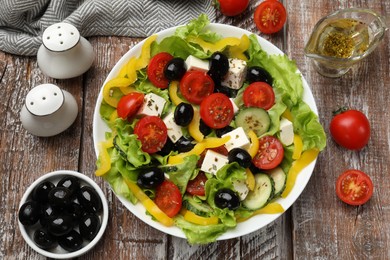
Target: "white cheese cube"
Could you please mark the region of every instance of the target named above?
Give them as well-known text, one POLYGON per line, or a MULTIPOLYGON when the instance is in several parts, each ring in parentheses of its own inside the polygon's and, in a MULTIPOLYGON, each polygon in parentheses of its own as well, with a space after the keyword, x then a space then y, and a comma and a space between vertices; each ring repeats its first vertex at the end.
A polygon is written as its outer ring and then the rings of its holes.
POLYGON ((239 109, 237 105, 235 103, 233 98, 230 98, 233 108, 234 114, 236 114, 237 113, 239 109))
POLYGON ((141 108, 139 109, 138 113, 139 115, 148 116, 146 115, 153 116, 161 116, 163 110, 165 105, 166 101, 165 99, 153 93, 150 93, 145 95, 143 104, 141 108))
POLYGON ((167 128, 167 132, 168 136, 173 143, 174 143, 178 140, 183 136, 183 134, 181 126, 177 125, 174 120, 174 112, 170 112, 163 120, 167 128))
POLYGON ((185 61, 185 62, 187 69, 187 71, 194 70, 198 70, 207 72, 209 69, 209 62, 206 60, 202 60, 198 58, 191 55, 190 56, 189 55, 185 61))
POLYGON ((247 196, 249 192, 249 189, 247 185, 246 184, 245 180, 237 180, 232 183, 234 188, 238 194, 239 197, 241 201, 245 199, 247 196))
POLYGON ((207 150, 203 162, 201 166, 201 171, 207 172, 215 175, 217 171, 227 164, 228 164, 229 161, 227 157, 223 155, 211 150, 207 150))
POLYGON ((241 127, 239 127, 223 135, 222 137, 226 136, 230 136, 230 140, 226 143, 225 142, 225 146, 229 152, 231 150, 234 148, 237 148, 248 149, 250 145, 250 141, 246 135, 246 134, 243 128, 241 127))
POLYGON ((229 69, 224 79, 221 83, 221 85, 232 89, 240 89, 242 86, 245 80, 247 71, 247 65, 245 61, 239 59, 233 58, 234 59, 229 59, 229 69))
POLYGON ((294 135, 293 126, 292 122, 285 118, 281 118, 280 125, 280 139, 282 143, 286 146, 288 146, 292 144, 293 143, 294 135))

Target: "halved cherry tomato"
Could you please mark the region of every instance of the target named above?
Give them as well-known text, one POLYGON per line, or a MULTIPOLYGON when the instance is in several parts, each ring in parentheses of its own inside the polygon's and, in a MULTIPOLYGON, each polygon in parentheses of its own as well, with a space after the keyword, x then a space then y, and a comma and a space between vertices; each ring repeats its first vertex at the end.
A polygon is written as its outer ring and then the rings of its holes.
POLYGON ((272 169, 279 165, 282 161, 284 156, 284 151, 282 143, 276 138, 272 136, 264 136, 259 139, 259 148, 257 153, 252 161, 257 168, 266 170, 268 169, 272 169))
POLYGON ((207 178, 204 172, 199 172, 197 176, 192 180, 189 181, 187 185, 186 191, 190 194, 192 195, 203 196, 205 195, 205 184, 208 179, 207 178))
POLYGON ((250 0, 218 0, 219 8, 222 14, 226 15, 227 16, 235 16, 240 14, 248 7, 249 1, 250 0))
POLYGON ((336 115, 332 119, 330 125, 330 132, 334 140, 340 145, 348 149, 354 150, 358 150, 363 148, 368 142, 370 137, 370 124, 366 116, 361 112, 357 110, 351 110, 344 108, 342 108, 340 113, 336 112, 335 111, 336 115))
POLYGON ((185 98, 190 102, 195 104, 199 104, 208 96, 213 93, 214 89, 214 82, 210 76, 205 72, 197 70, 193 70, 191 71, 187 71, 183 77, 180 82, 180 91, 185 98))
POLYGON ((263 33, 268 34, 272 34, 277 32, 281 30, 286 22, 287 14, 286 10, 282 3, 276 0, 266 0, 259 5, 256 9, 254 15, 254 21, 258 29, 263 33))
POLYGON ((371 197, 373 193, 373 184, 371 179, 368 175, 363 172, 358 170, 351 169, 342 173, 338 178, 336 182, 336 193, 339 198, 344 202, 350 205, 361 205, 367 202, 371 197))
POLYGON ((229 98, 225 95, 221 93, 214 93, 209 96, 205 98, 202 102, 200 106, 200 114, 201 118, 206 125, 214 129, 219 129, 229 125, 234 116, 233 106, 229 98))
POLYGON ((124 119, 127 119, 133 117, 137 112, 142 105, 143 103, 144 98, 144 94, 142 93, 136 92, 132 92, 127 95, 123 96, 120 100, 118 104, 117 109, 118 116, 124 119))
POLYGON ((164 69, 167 63, 174 58, 171 54, 165 52, 161 52, 152 57, 147 68, 147 75, 152 84, 159 88, 163 89, 167 88, 169 84, 169 80, 164 76, 164 69))
POLYGON ((134 128, 134 132, 138 137, 142 144, 142 151, 149 153, 155 153, 161 150, 165 144, 167 139, 167 128, 165 124, 160 117, 156 116, 147 116, 140 119, 136 124, 134 128))
POLYGON ((156 188, 155 199, 155 203, 167 216, 172 217, 173 217, 178 214, 182 206, 182 197, 179 188, 172 182, 166 179, 163 183, 156 188))
POLYGON ((273 90, 271 86, 268 84, 264 82, 255 82, 251 84, 244 90, 243 96, 243 100, 246 107, 258 107, 262 108, 266 110, 270 109, 274 104, 275 102, 275 95, 273 90))

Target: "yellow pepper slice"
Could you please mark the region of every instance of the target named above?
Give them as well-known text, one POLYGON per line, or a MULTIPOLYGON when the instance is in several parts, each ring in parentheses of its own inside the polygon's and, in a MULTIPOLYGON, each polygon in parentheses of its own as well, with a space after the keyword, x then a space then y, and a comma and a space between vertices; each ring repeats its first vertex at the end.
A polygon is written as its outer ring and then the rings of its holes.
POLYGON ((177 81, 173 81, 169 84, 169 88, 168 90, 169 96, 174 105, 176 105, 176 106, 183 102, 184 102, 177 94, 179 82, 177 81))
POLYGON ((109 122, 111 123, 115 123, 113 122, 118 118, 118 114, 116 108, 111 114, 109 118, 109 122))
POLYGON ((205 145, 205 148, 215 148, 223 145, 229 141, 231 137, 229 136, 225 136, 220 138, 216 137, 210 137, 203 139, 202 143, 206 144, 205 145))
POLYGON ((292 122, 293 120, 293 116, 291 112, 287 107, 286 109, 282 115, 282 117, 284 117, 290 121, 292 122))
POLYGON ((205 217, 199 216, 192 212, 182 208, 181 213, 184 217, 185 220, 192 223, 205 226, 210 225, 214 225, 218 224, 219 220, 217 216, 205 217))
POLYGON ((193 43, 195 43, 202 47, 204 51, 208 52, 206 51, 214 52, 223 50, 225 47, 230 46, 235 46, 239 45, 241 41, 239 38, 233 37, 227 37, 220 40, 215 43, 213 43, 207 42, 198 37, 189 37, 187 40, 193 43))
POLYGON ((138 59, 136 57, 132 57, 127 63, 127 64, 122 67, 119 74, 117 78, 127 78, 131 82, 130 84, 134 83, 137 80, 136 67, 138 59))
POLYGON ((241 37, 240 42, 240 44, 236 46, 231 46, 229 50, 230 56, 233 58, 241 59, 242 60, 247 61, 247 58, 244 53, 249 47, 250 46, 250 42, 249 37, 245 34, 241 37))
POLYGON ((99 144, 99 149, 100 167, 95 171, 95 175, 97 176, 101 176, 108 172, 111 168, 111 160, 110 155, 109 155, 107 150, 112 147, 113 147, 113 136, 112 138, 100 143, 99 144))
POLYGON ((288 196, 292 189, 295 184, 296 179, 299 173, 308 165, 318 157, 319 151, 318 149, 311 149, 304 152, 303 152, 301 156, 298 160, 294 161, 288 173, 287 177, 285 190, 283 192, 281 196, 284 198, 288 196))
POLYGON ((201 132, 199 128, 200 124, 200 114, 198 109, 194 107, 194 114, 193 118, 188 127, 189 134, 198 142, 202 142, 204 138, 204 136, 202 132, 201 132))
POLYGON ((242 218, 237 218, 237 222, 241 222, 245 221, 251 217, 256 215, 261 214, 277 214, 282 213, 285 211, 284 209, 279 203, 275 202, 271 202, 264 207, 253 212, 253 216, 252 214, 250 217, 242 218))
POLYGON ((295 160, 299 159, 302 153, 303 148, 303 144, 302 140, 300 136, 296 134, 294 134, 294 140, 293 138, 294 148, 292 156, 292 159, 295 160))
POLYGON ((146 67, 148 64, 150 60, 150 48, 152 43, 156 40, 157 36, 158 35, 152 35, 146 39, 144 45, 143 43, 141 54, 139 58, 138 59, 136 66, 136 70, 138 70, 146 67))
POLYGON ((252 172, 249 168, 246 168, 246 173, 247 177, 246 182, 247 185, 249 190, 253 191, 255 187, 255 180, 254 176, 252 172))
POLYGON ((250 139, 251 145, 248 150, 248 152, 251 156, 253 159, 257 153, 257 152, 259 148, 259 141, 257 136, 253 130, 251 130, 248 132, 248 136, 250 139))
MULTIPOLYGON (((125 78, 114 78, 106 83, 103 89, 103 98, 106 103, 111 106, 116 108, 118 104, 119 101, 120 100, 112 96, 112 89, 116 87, 117 88, 129 88, 129 87, 132 83, 129 79, 125 78)), ((132 91, 129 89, 127 89, 127 91, 132 91)))
POLYGON ((131 191, 134 195, 143 205, 148 212, 156 219, 162 224, 169 227, 173 225, 174 223, 173 219, 166 215, 139 187, 134 183, 126 179, 124 179, 125 182, 131 191))

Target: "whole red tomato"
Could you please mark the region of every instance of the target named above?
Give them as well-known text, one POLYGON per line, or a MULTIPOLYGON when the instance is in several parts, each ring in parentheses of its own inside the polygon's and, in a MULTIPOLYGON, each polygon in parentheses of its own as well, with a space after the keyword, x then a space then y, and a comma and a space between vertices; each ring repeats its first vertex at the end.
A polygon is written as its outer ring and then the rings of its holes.
POLYGON ((235 16, 240 14, 245 11, 248 6, 249 2, 249 0, 216 0, 215 2, 222 14, 223 14, 227 16, 235 16))
POLYGON ((344 108, 333 117, 330 124, 330 132, 334 140, 340 145, 348 149, 353 150, 357 150, 361 149, 368 143, 370 136, 370 124, 366 116, 361 112, 357 110, 347 109, 344 108))

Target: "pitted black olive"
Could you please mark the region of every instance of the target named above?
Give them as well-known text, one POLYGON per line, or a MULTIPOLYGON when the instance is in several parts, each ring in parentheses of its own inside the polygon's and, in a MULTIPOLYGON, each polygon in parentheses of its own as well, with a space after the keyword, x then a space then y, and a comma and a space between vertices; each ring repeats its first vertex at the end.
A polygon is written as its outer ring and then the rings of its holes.
POLYGON ((189 139, 183 136, 175 143, 177 151, 179 151, 181 153, 187 152, 191 150, 192 150, 195 145, 195 142, 194 144, 193 139, 189 139))
POLYGON ((186 71, 186 67, 185 62, 182 58, 176 57, 172 59, 166 64, 166 65, 164 69, 164 76, 169 80, 179 80, 182 78, 186 71))
POLYGON ((71 203, 73 198, 72 196, 72 192, 68 189, 64 187, 55 187, 49 192, 48 197, 48 201, 50 205, 56 208, 64 208, 68 207, 71 203))
POLYGON ((35 201, 28 201, 22 205, 19 211, 18 217, 20 222, 25 226, 29 226, 33 225, 39 220, 40 216, 40 205, 35 201))
POLYGON ((85 186, 81 187, 77 195, 77 198, 80 204, 87 212, 91 212, 96 213, 101 211, 102 209, 102 203, 100 198, 98 194, 95 190, 94 188, 88 186, 85 186))
POLYGON ((176 106, 174 113, 174 120, 177 125, 182 126, 184 127, 189 125, 191 122, 193 118, 194 114, 194 110, 191 104, 183 102, 182 102, 176 106))
POLYGON ((79 228, 81 236, 86 239, 90 241, 92 241, 100 230, 101 225, 99 217, 95 214, 87 214, 82 217, 79 222, 79 228))
POLYGON ((241 166, 241 167, 246 168, 250 167, 252 161, 252 157, 251 156, 246 150, 239 148, 234 148, 229 151, 228 156, 229 163, 236 162, 241 166))
POLYGON ((48 232, 47 230, 43 228, 40 228, 35 231, 33 236, 33 240, 38 247, 44 249, 44 250, 48 250, 53 248, 57 246, 57 239, 49 233, 48 232))
POLYGON ((248 83, 259 82, 265 82, 272 86, 273 82, 273 79, 269 72, 262 68, 258 66, 252 66, 254 67, 249 67, 247 71, 246 80, 250 82, 248 83))
POLYGON ((214 80, 214 77, 217 81, 221 79, 225 76, 229 69, 229 61, 227 57, 227 56, 220 52, 216 52, 211 55, 210 60, 210 68, 208 72, 208 73, 214 80))
POLYGON ((225 134, 234 130, 234 128, 233 127, 228 125, 228 126, 225 127, 220 129, 216 129, 215 132, 217 136, 217 137, 221 137, 225 134))
POLYGON ((33 190, 32 193, 32 199, 38 202, 47 202, 48 200, 48 195, 49 193, 55 186, 52 182, 48 181, 44 181, 36 186, 33 190))
POLYGON ((83 239, 81 235, 75 230, 71 230, 68 234, 61 236, 58 241, 59 245, 66 250, 70 252, 73 252, 78 250, 82 248, 83 243, 83 239))
POLYGON ((165 178, 164 173, 161 169, 156 167, 152 167, 145 170, 138 175, 137 184, 142 187, 144 188, 151 189, 155 188, 163 182, 165 178))
POLYGON ((74 226, 72 217, 68 214, 64 214, 51 218, 50 218, 47 224, 47 229, 50 234, 54 236, 62 236, 69 233, 73 228, 74 226))
POLYGON ((57 187, 64 187, 70 190, 72 194, 72 196, 76 194, 76 193, 80 188, 80 181, 77 177, 73 176, 65 176, 57 183, 57 187))
POLYGON ((214 200, 215 205, 220 208, 227 208, 231 210, 236 210, 240 205, 239 197, 238 196, 235 192, 230 189, 226 188, 221 188, 223 189, 218 190, 215 195, 214 200))

